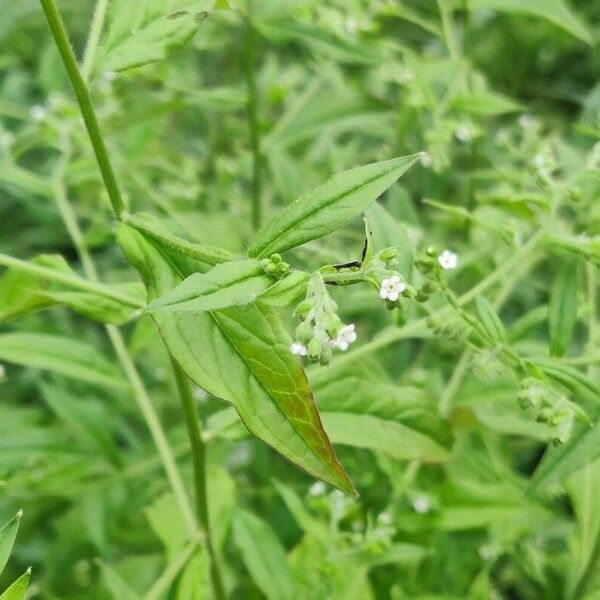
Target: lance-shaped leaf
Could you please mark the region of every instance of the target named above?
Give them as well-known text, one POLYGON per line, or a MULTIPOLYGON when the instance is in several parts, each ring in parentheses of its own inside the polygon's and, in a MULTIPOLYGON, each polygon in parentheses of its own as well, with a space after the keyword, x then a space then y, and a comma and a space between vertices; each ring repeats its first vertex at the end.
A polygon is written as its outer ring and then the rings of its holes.
POLYGON ((306 193, 275 216, 254 239, 248 249, 250 257, 263 257, 295 247, 312 240, 320 238, 338 229, 362 212, 403 175, 417 159, 419 155, 412 155, 355 168, 335 175, 321 186, 306 193))
POLYGON ((160 297, 149 305, 147 310, 154 311, 162 309, 168 309, 174 311, 200 311, 215 310, 235 306, 241 306, 252 302, 275 283, 275 279, 267 275, 259 260, 251 259, 226 262, 216 266, 206 273, 194 273, 173 289, 160 297))
MULTIPOLYGON (((306 376, 300 362, 289 350, 290 339, 276 312, 268 306, 253 304, 242 308, 235 307, 213 312, 179 312, 157 311, 152 315, 170 352, 191 380, 211 394, 233 404, 248 429, 291 461, 312 475, 349 492, 354 491, 351 483, 339 462, 322 426, 306 376)), ((177 261, 172 252, 166 260, 163 245, 122 223, 118 231, 119 242, 128 260, 140 273, 145 282, 151 299, 171 289, 190 273, 192 266, 188 260, 177 261)))
POLYGON ((13 584, 0 595, 0 600, 24 600, 28 589, 31 572, 31 568, 28 568, 13 584))
POLYGON ((25 332, 14 332, 0 334, 0 360, 32 368, 47 370, 73 378, 77 380, 112 388, 123 389, 128 389, 128 385, 114 364, 106 359, 94 346, 85 342, 57 335, 25 332))
POLYGON ((133 3, 128 0, 115 0, 111 5, 106 36, 101 44, 96 72, 109 71, 122 71, 164 59, 169 51, 185 44, 193 35, 206 15, 206 11, 214 6, 214 1, 192 2, 188 0, 149 0, 133 3))
POLYGON ((506 334, 504 326, 496 311, 485 297, 478 295, 475 299, 478 314, 485 331, 493 341, 500 343, 506 341, 506 334))
POLYGON ((1 574, 9 558, 12 551, 22 516, 22 512, 20 510, 14 518, 0 529, 0 572, 1 574))
POLYGON ((577 316, 577 263, 573 260, 565 263, 558 273, 552 286, 548 311, 550 342, 550 354, 555 357, 560 357, 565 354, 570 343, 577 316))

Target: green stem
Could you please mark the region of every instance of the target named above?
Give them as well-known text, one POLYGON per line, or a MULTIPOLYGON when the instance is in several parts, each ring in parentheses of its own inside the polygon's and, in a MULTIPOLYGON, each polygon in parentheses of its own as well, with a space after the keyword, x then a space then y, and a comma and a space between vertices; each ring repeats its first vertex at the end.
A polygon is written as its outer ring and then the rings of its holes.
POLYGON ((81 74, 85 82, 88 81, 90 76, 96 52, 99 42, 107 11, 108 4, 108 0, 97 0, 84 53, 81 68, 81 74))
POLYGON ((196 535, 197 529, 197 524, 170 445, 148 393, 131 357, 121 334, 116 326, 107 325, 106 330, 123 369, 134 391, 135 397, 149 429, 155 445, 160 456, 171 487, 182 512, 183 517, 190 535, 196 535))
POLYGON ((0 265, 41 277, 60 283, 67 285, 74 289, 99 295, 128 306, 136 308, 141 308, 145 305, 136 299, 106 287, 98 283, 76 276, 19 259, 0 253, 0 265))
POLYGON ((255 49, 256 37, 252 22, 252 0, 247 1, 247 13, 245 19, 245 37, 244 70, 247 87, 247 106, 246 106, 253 166, 252 181, 252 218, 254 230, 258 230, 261 226, 262 214, 262 156, 260 146, 260 135, 257 111, 257 90, 255 74, 255 49))
POLYGON ((197 516, 203 535, 210 563, 210 573, 215 596, 218 600, 225 599, 226 595, 212 539, 208 507, 206 467, 206 448, 200 427, 200 420, 196 408, 190 384, 188 379, 174 359, 172 358, 173 369, 181 401, 191 446, 195 493, 196 497, 197 516))
POLYGON ((450 56, 453 60, 457 60, 460 56, 459 47, 456 38, 453 24, 451 11, 448 7, 446 0, 437 0, 439 10, 441 17, 444 35, 450 56))
POLYGON ((86 128, 88 132, 102 177, 115 215, 119 220, 126 208, 118 186, 93 106, 90 94, 85 82, 80 73, 76 57, 70 44, 64 24, 54 0, 40 0, 43 9, 49 26, 75 93, 86 128))

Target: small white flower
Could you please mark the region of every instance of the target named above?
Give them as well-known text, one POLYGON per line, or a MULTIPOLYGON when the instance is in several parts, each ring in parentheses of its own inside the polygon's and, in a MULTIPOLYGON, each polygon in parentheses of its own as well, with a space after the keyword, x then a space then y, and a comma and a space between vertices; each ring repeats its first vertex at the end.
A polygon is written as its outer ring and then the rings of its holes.
POLYGON ((337 348, 342 351, 346 351, 351 343, 355 342, 357 340, 357 336, 354 324, 350 324, 341 328, 336 337, 334 341, 333 346, 337 348))
POLYGON ((354 33, 356 32, 358 28, 358 24, 356 20, 352 18, 348 18, 345 23, 346 29, 349 33, 354 33))
POLYGON ((406 285, 399 276, 394 275, 389 278, 384 279, 381 283, 379 294, 381 299, 396 302, 402 292, 406 289, 406 285))
POLYGON ((421 495, 414 498, 413 503, 413 507, 416 512, 422 514, 430 512, 432 506, 429 498, 425 495, 421 495))
POLYGON ((446 249, 438 257, 438 261, 441 267, 445 270, 451 270, 456 268, 458 263, 458 258, 457 254, 451 251, 446 249))
POLYGON ((32 120, 39 122, 44 120, 47 115, 47 111, 45 107, 41 105, 35 105, 30 109, 29 114, 32 120))
POLYGON ((498 551, 497 547, 491 543, 481 545, 478 550, 479 555, 482 559, 486 561, 490 561, 494 559, 497 555, 498 551))
POLYGON ((319 496, 324 494, 326 490, 326 488, 325 484, 321 481, 316 481, 310 486, 309 491, 309 495, 314 496, 319 496))
POLYGON ((518 117, 518 124, 522 129, 527 130, 532 128, 536 123, 536 121, 534 117, 526 113, 518 117))
POLYGON ((393 519, 391 513, 388 511, 383 511, 378 515, 377 519, 380 524, 385 525, 391 525, 393 519))
POLYGON ((290 351, 295 355, 302 356, 307 356, 308 354, 308 348, 303 344, 299 342, 293 342, 290 347, 290 351))
POLYGON ((433 162, 431 155, 427 152, 422 152, 420 155, 419 159, 420 163, 423 167, 427 168, 431 166, 433 162))
POLYGON ((471 128, 467 125, 463 124, 458 126, 455 130, 454 135, 459 141, 464 143, 468 142, 472 140, 473 134, 471 128))

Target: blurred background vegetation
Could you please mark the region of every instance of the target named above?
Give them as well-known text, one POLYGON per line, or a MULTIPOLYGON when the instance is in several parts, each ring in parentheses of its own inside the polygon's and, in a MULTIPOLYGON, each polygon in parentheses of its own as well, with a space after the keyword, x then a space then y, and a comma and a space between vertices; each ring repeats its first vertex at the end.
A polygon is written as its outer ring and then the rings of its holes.
MULTIPOLYGON (((253 154, 249 122, 254 107, 261 151, 258 169, 264 213, 268 216, 333 173, 362 164, 421 151, 428 153, 368 214, 377 246, 402 249, 402 273, 416 281, 411 262, 429 244, 457 251, 460 263, 449 283, 458 295, 492 276, 486 291, 506 326, 510 342, 524 356, 548 356, 546 323, 549 291, 572 239, 582 243, 600 234, 599 171, 600 107, 599 0, 495 0, 256 0, 222 5, 196 21, 191 40, 176 49, 150 39, 166 59, 132 69, 139 48, 120 49, 112 33, 127 12, 183 6, 181 2, 111 0, 104 34, 89 73, 92 95, 117 173, 132 209, 152 212, 177 235, 241 252, 252 233, 253 154), (554 241, 526 247, 526 241, 543 229, 554 241)), ((371 289, 333 290, 345 321, 356 322, 361 345, 326 369, 308 368, 325 424, 361 496, 356 500, 316 484, 236 424, 223 423, 224 404, 196 389, 201 414, 208 419, 210 502, 218 548, 232 598, 600 598, 600 444, 597 433, 569 455, 573 460, 542 472, 532 492, 531 479, 552 437, 552 429, 521 410, 516 401, 519 382, 497 363, 493 350, 470 351, 457 339, 422 328, 403 335, 401 317, 386 310, 371 289)), ((68 599, 143 597, 171 564, 180 564, 157 597, 209 598, 203 553, 190 540, 147 429, 101 324, 86 319, 94 309, 69 310, 62 299, 30 291, 31 283, 7 270, 0 280, 0 357, 5 369, 0 385, 0 522, 8 522, 20 507, 25 511, 14 554, 0 580, 0 590, 32 564, 31 598, 68 599)), ((136 276, 114 243, 114 223, 83 124, 37 0, 0 1, 0 253, 47 263, 81 271, 80 255, 64 224, 64 202, 73 209, 102 280, 137 290, 136 276)), ((191 483, 189 448, 167 356, 149 319, 126 321, 121 330, 165 428, 189 490, 191 483)), ((586 394, 563 382, 573 399, 594 413, 600 343, 596 266, 578 259, 578 320, 567 357, 560 362, 585 378, 586 394)), ((362 247, 361 222, 292 253, 290 261, 307 269, 358 258, 362 247)), ((89 0, 59 1, 77 55, 83 54, 94 7, 89 0)), ((412 307, 407 316, 409 324, 444 304, 434 297, 426 310, 412 307)), ((169 39, 190 37, 174 28, 169 39)))

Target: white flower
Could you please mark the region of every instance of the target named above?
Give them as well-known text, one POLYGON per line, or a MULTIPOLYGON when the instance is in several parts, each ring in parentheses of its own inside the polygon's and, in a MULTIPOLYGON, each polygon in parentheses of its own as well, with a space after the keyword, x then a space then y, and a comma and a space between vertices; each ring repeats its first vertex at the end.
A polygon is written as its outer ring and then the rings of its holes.
POLYGON ((337 348, 342 351, 346 351, 351 343, 355 342, 357 340, 357 336, 354 324, 350 324, 341 328, 333 342, 333 346, 337 348))
POLYGON ((456 269, 458 262, 458 258, 457 254, 451 251, 446 249, 438 257, 438 261, 440 265, 443 269, 447 270, 456 269))
POLYGON ((382 524, 383 525, 390 525, 392 522, 392 516, 390 512, 388 511, 384 511, 379 514, 377 518, 378 522, 382 524))
POLYGON ((295 355, 302 356, 307 356, 308 354, 308 348, 303 344, 299 342, 293 342, 290 347, 290 351, 295 355))
POLYGON ((314 496, 319 496, 325 493, 326 489, 326 488, 325 484, 321 481, 316 481, 310 486, 309 491, 309 495, 314 496))
POLYGON ((47 111, 45 107, 41 105, 35 105, 30 109, 29 114, 32 120, 39 122, 44 120, 47 115, 47 111))
POLYGON ((455 130, 454 134, 456 138, 460 141, 465 143, 471 141, 473 136, 471 129, 468 125, 463 124, 458 126, 455 130))
POLYGON ((431 502, 429 498, 425 495, 421 495, 414 498, 413 503, 413 507, 415 511, 421 514, 428 513, 431 509, 431 502))
POLYGON ((433 161, 431 155, 427 152, 422 152, 419 157, 420 164, 424 167, 427 168, 431 166, 433 161))
POLYGON ((354 33, 356 32, 358 28, 358 24, 356 20, 352 18, 348 18, 345 23, 346 29, 349 33, 354 33))
POLYGON ((379 294, 381 299, 388 300, 392 302, 396 302, 402 292, 406 289, 406 285, 399 276, 394 275, 389 278, 384 279, 381 283, 379 294))
POLYGON ((533 128, 536 124, 536 121, 534 117, 526 113, 521 115, 518 119, 518 124, 521 128, 525 130, 533 128))

